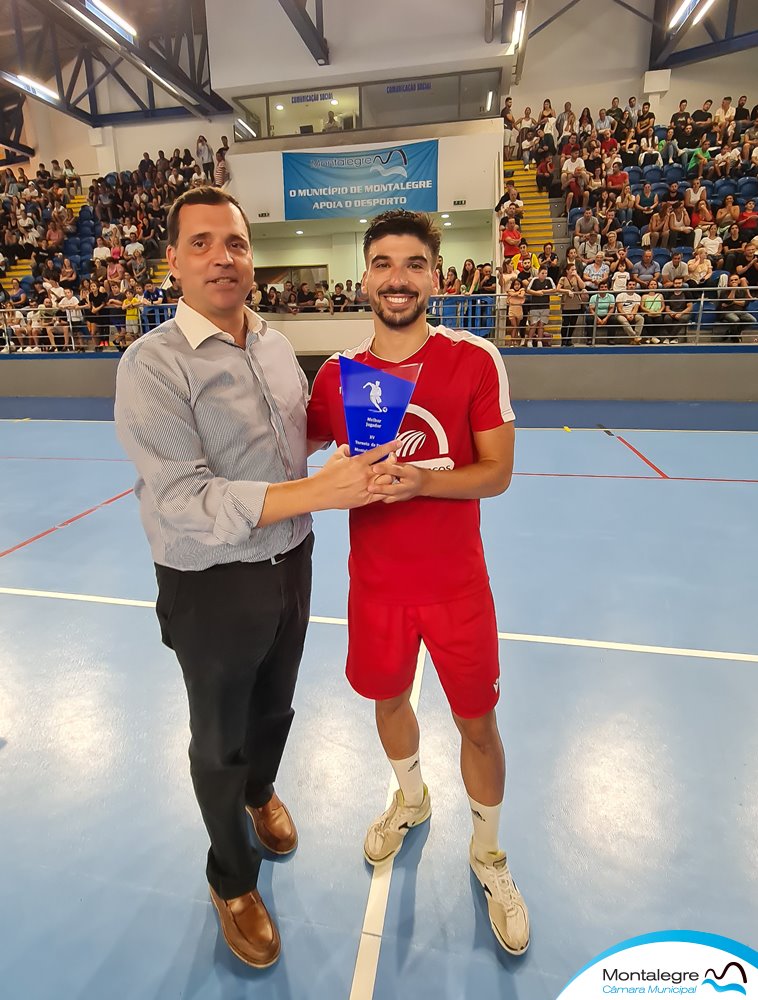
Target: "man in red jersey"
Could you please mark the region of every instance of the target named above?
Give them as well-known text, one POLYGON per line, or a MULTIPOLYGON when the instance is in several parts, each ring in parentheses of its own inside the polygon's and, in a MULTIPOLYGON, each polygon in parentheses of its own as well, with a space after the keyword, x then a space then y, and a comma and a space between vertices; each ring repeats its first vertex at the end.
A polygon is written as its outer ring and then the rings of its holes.
MULTIPOLYGON (((461 738, 461 768, 474 822, 468 860, 485 892, 492 927, 500 945, 513 954, 522 954, 530 944, 527 907, 513 880, 499 842, 499 823, 504 793, 505 761, 494 710, 499 696, 498 635, 480 531, 479 499, 501 494, 511 482, 514 447, 514 415, 510 404, 508 382, 501 356, 492 344, 465 331, 427 326, 426 315, 429 296, 439 292, 435 271, 441 236, 427 215, 393 210, 376 217, 364 236, 365 274, 363 280, 374 317, 374 336, 345 354, 357 361, 390 374, 402 365, 420 364, 420 373, 400 431, 398 452, 380 467, 371 489, 384 501, 351 513, 348 679, 357 692, 375 702, 378 733, 400 786, 389 809, 370 826, 363 846, 366 859, 374 866, 395 857, 409 829, 429 819, 432 803, 419 764, 419 727, 409 699, 421 640, 425 643, 437 670, 461 738)), ((316 376, 308 412, 309 448, 348 442, 340 388, 339 358, 328 360, 316 376)))

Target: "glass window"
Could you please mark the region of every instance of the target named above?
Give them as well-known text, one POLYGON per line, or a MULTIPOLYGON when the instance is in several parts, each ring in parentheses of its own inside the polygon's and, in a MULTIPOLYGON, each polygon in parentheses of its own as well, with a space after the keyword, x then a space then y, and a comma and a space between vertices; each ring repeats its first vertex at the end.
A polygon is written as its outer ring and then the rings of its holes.
POLYGON ((362 122, 364 127, 394 126, 458 120, 458 75, 453 76, 412 79, 361 85, 362 122))
POLYGON ((337 87, 237 98, 235 102, 240 113, 235 122, 235 138, 239 141, 251 141, 256 138, 341 132, 361 128, 377 128, 498 117, 500 102, 500 69, 494 68, 477 72, 405 79, 362 84, 351 87, 337 87))
POLYGON ((234 126, 235 138, 239 141, 246 141, 258 138, 265 138, 269 132, 266 111, 266 97, 252 97, 240 99, 237 103, 239 113, 235 118, 234 126))
POLYGON ((459 116, 461 120, 494 117, 498 115, 500 106, 499 96, 500 80, 500 72, 496 70, 488 70, 483 72, 469 73, 461 75, 460 106, 460 112, 459 116))
POLYGON ((359 87, 335 88, 273 95, 269 96, 270 125, 269 136, 278 136, 352 130, 358 127, 359 109, 359 87))

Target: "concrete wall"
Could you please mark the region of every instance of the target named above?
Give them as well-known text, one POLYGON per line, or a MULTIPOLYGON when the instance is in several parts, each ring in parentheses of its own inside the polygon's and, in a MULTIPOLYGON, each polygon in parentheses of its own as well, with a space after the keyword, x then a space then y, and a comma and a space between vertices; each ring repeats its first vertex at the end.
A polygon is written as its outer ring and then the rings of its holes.
MULTIPOLYGON (((502 148, 502 121, 490 119, 485 121, 380 130, 376 133, 362 133, 371 140, 361 144, 339 144, 339 152, 367 150, 391 144, 439 137, 438 184, 438 210, 442 212, 454 210, 453 201, 464 201, 466 210, 491 209, 497 199, 502 148)), ((334 141, 314 146, 311 138, 306 146, 301 142, 281 139, 250 143, 236 143, 229 157, 232 178, 230 188, 247 212, 252 222, 257 222, 261 213, 267 213, 266 222, 284 222, 284 200, 282 151, 289 148, 319 152, 334 145, 334 141)))
MULTIPOLYGON (((259 268, 283 266, 304 267, 315 265, 327 265, 330 282, 360 279, 364 269, 362 245, 363 232, 348 232, 321 236, 316 235, 297 238, 276 238, 254 239, 253 245, 255 266, 259 268)), ((469 257, 479 262, 492 259, 492 241, 490 228, 486 226, 477 228, 443 229, 441 252, 446 265, 455 266, 460 274, 464 260, 469 257)))
MULTIPOLYGON (((631 94, 637 96, 639 104, 647 95, 643 87, 643 78, 649 64, 651 23, 609 0, 580 0, 577 4, 528 41, 523 73, 519 85, 510 89, 518 116, 528 104, 536 114, 545 98, 550 98, 556 111, 560 111, 565 101, 570 100, 577 115, 586 104, 595 118, 600 107, 608 104, 613 96, 619 96, 623 107, 631 94)), ((671 70, 669 89, 652 100, 659 121, 668 121, 682 98, 688 98, 690 113, 711 97, 717 106, 723 96, 731 94, 735 104, 740 93, 748 94, 750 108, 758 101, 758 73, 756 69, 756 48, 671 70)), ((566 5, 564 0, 540 0, 529 5, 527 32, 532 31, 566 5)), ((736 33, 755 30, 755 0, 740 6, 736 33)), ((702 24, 689 31, 678 47, 684 49, 707 43, 711 40, 702 24)), ((710 15, 719 29, 723 26, 727 9, 726 2, 715 6, 710 15)), ((649 17, 653 14, 654 0, 633 0, 632 6, 649 17)))
MULTIPOLYGON (((758 402, 758 352, 712 353, 706 350, 665 354, 641 349, 630 353, 593 354, 587 351, 524 354, 506 353, 505 360, 514 399, 591 399, 758 402)), ((22 357, 0 358, 0 396, 69 396, 110 397, 114 395, 117 358, 86 358, 22 357)), ((326 336, 326 331, 335 325, 312 320, 286 321, 276 323, 295 345, 304 370, 311 376, 334 350, 358 343, 371 334, 371 319, 345 319, 340 337, 326 336)))
POLYGON ((497 66, 506 63, 505 48, 498 40, 488 45, 483 38, 484 4, 479 0, 414 0, 410 3, 356 3, 352 0, 331 0, 324 4, 324 32, 330 48, 330 66, 318 66, 278 3, 267 0, 206 0, 213 87, 224 96, 263 93, 287 88, 314 87, 374 79, 386 79, 497 66))

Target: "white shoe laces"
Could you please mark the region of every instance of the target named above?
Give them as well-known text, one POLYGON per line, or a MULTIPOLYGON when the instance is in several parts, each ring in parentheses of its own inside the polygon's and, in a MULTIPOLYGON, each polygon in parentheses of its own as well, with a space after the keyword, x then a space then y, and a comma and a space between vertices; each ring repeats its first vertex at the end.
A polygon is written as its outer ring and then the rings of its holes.
POLYGON ((518 893, 508 867, 506 858, 502 858, 491 866, 495 869, 494 889, 495 887, 494 897, 497 902, 504 907, 507 915, 511 916, 517 914, 519 909, 518 902, 518 893))

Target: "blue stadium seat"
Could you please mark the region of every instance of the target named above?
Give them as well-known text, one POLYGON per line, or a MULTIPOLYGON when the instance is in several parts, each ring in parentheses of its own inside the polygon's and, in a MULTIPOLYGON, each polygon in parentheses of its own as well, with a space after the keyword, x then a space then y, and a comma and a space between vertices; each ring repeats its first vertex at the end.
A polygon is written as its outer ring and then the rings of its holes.
POLYGON ((32 275, 26 275, 21 278, 19 283, 21 287, 28 295, 34 285, 34 279, 32 275))
POLYGON ((658 195, 660 201, 666 196, 668 195, 668 185, 664 182, 660 182, 652 184, 652 192, 658 195))
POLYGON ((582 214, 583 210, 582 208, 572 208, 569 213, 568 218, 568 227, 572 232, 577 220, 582 214))
POLYGON ((631 166, 626 168, 625 168, 629 178, 630 185, 638 184, 641 183, 642 175, 642 169, 636 166, 631 166))
POLYGON ((716 270, 714 269, 707 283, 710 287, 718 287, 721 276, 725 276, 728 281, 729 272, 722 270, 716 270))
POLYGON ((711 330, 717 315, 716 304, 713 300, 706 299, 702 303, 702 307, 700 307, 700 303, 696 302, 693 308, 694 317, 697 321, 697 315, 699 309, 700 311, 700 325, 702 329, 711 330))
POLYGON ((106 175, 105 180, 109 186, 114 187, 118 184, 119 176, 116 172, 112 172, 106 175))
POLYGON ((639 247, 632 247, 628 249, 627 257, 630 262, 634 264, 641 260, 643 253, 643 248, 639 247))
POLYGON ((746 198, 754 198, 758 197, 758 179, 751 177, 740 177, 737 182, 737 190, 739 195, 746 198))
POLYGON ((671 252, 665 248, 659 247, 654 249, 653 254, 654 259, 661 267, 671 259, 671 252))
POLYGON ((682 257, 685 262, 692 258, 694 252, 692 247, 683 245, 673 248, 672 253, 677 252, 682 254, 682 257))
POLYGON ((655 183, 661 181, 663 176, 663 172, 661 168, 653 165, 642 167, 642 172, 643 182, 655 183))
POLYGON ((729 194, 735 195, 737 191, 737 186, 735 182, 727 178, 722 178, 714 182, 714 193, 722 198, 729 194))
POLYGON ((640 242, 641 232, 636 226, 624 226, 621 231, 621 241, 624 246, 629 247, 638 246, 640 242))
POLYGON ((679 164, 670 164, 664 167, 663 175, 666 182, 669 183, 676 181, 683 181, 685 174, 683 167, 679 164))
POLYGON ((84 205, 79 212, 78 219, 84 221, 89 221, 93 219, 93 213, 92 208, 88 205, 84 205))
POLYGON ((78 232, 80 237, 94 237, 94 225, 90 222, 84 222, 79 224, 78 228, 78 232))
POLYGON ((656 139, 660 141, 660 140, 665 139, 667 130, 667 126, 663 125, 656 125, 654 128, 654 134, 656 139))

